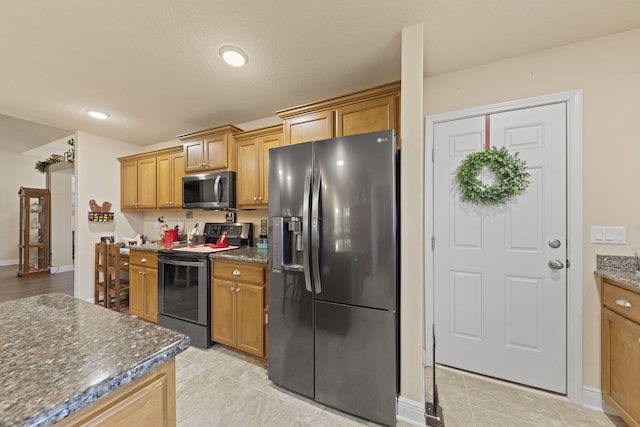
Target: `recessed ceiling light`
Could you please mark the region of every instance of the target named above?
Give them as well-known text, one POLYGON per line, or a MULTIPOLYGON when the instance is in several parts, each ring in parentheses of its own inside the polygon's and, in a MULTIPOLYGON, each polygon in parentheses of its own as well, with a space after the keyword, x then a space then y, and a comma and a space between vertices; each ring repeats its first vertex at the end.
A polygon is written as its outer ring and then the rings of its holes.
POLYGON ((235 67, 240 67, 244 65, 248 62, 248 55, 241 49, 237 47, 233 46, 224 46, 220 48, 219 53, 223 60, 228 64, 235 67))
POLYGON ((110 116, 109 114, 99 111, 87 109, 85 109, 85 112, 94 118, 103 120, 109 118, 110 116))

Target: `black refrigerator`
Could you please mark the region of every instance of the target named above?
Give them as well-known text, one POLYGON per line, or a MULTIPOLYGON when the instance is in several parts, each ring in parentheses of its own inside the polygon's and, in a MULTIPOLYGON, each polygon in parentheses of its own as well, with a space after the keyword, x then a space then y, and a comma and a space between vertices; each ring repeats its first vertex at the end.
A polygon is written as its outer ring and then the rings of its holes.
POLYGON ((279 147, 269 151, 269 378, 276 384, 329 406, 385 425, 395 425, 399 378, 399 236, 398 214, 399 198, 398 172, 399 158, 394 131, 389 130, 279 147))

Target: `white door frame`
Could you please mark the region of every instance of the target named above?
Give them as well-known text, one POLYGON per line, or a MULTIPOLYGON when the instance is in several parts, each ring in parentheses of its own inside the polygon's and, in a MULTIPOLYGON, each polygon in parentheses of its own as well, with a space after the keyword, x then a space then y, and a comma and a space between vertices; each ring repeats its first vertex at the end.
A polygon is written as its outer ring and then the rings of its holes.
POLYGON ((426 346, 424 359, 426 364, 432 365, 432 327, 434 319, 433 301, 434 289, 434 278, 433 251, 430 243, 434 234, 433 207, 433 176, 432 159, 434 144, 434 128, 437 123, 511 110, 563 102, 567 104, 567 230, 567 255, 571 265, 567 270, 567 396, 573 402, 582 404, 583 386, 583 264, 582 260, 583 246, 582 228, 583 224, 582 205, 582 89, 565 92, 432 115, 426 117, 425 148, 425 268, 425 320, 426 346))

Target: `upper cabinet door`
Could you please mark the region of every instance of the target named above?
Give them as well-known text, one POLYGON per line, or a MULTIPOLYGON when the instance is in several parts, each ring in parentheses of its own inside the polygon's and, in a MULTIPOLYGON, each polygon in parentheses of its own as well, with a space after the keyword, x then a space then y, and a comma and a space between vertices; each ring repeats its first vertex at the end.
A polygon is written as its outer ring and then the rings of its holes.
POLYGON ((126 210, 137 209, 138 205, 138 180, 137 161, 121 162, 121 173, 120 177, 121 181, 121 209, 126 210))
POLYGON ((259 158, 259 176, 261 177, 259 185, 260 185, 260 199, 259 200, 264 207, 267 207, 268 201, 268 187, 269 165, 269 149, 281 146, 282 144, 282 134, 281 133, 261 138, 258 142, 259 146, 258 146, 260 155, 259 158))
POLYGON ((250 206, 256 203, 259 191, 259 184, 258 157, 257 142, 260 138, 254 138, 238 142, 238 166, 236 188, 236 199, 239 206, 245 205, 250 206))
POLYGON ((323 112, 312 113, 284 120, 284 144, 294 144, 311 141, 327 139, 334 136, 334 111, 321 111, 323 112))
POLYGON ((228 134, 223 134, 204 138, 204 157, 205 161, 204 168, 208 170, 212 170, 225 169, 229 166, 228 163, 227 147, 228 143, 228 134))
POLYGON ((183 152, 184 156, 185 172, 196 172, 202 170, 204 163, 204 141, 201 139, 197 140, 187 141, 183 143, 183 152))
POLYGON ((388 96, 383 98, 373 99, 344 106, 337 109, 337 123, 336 136, 345 136, 371 132, 392 129, 396 129, 397 101, 397 96, 388 96))
POLYGON ((160 209, 177 209, 181 208, 182 202, 182 177, 184 173, 184 157, 182 152, 179 153, 169 154, 157 157, 157 207, 160 209))
POLYGON ((237 171, 237 147, 234 135, 243 131, 232 125, 227 125, 218 127, 188 134, 177 136, 183 143, 183 151, 184 157, 185 173, 216 171, 237 171))
POLYGON ((156 157, 146 159, 142 159, 138 161, 138 208, 144 209, 145 208, 156 208, 157 181, 156 180, 156 157))

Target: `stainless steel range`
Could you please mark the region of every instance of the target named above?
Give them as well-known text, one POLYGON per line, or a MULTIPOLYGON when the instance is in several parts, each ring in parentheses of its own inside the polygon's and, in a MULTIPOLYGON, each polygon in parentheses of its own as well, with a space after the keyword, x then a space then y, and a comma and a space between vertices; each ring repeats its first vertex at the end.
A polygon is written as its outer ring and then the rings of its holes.
POLYGON ((250 245, 253 237, 251 223, 205 223, 203 237, 204 243, 189 247, 170 250, 163 250, 158 253, 158 324, 165 327, 181 332, 189 336, 192 344, 197 347, 208 348, 211 344, 211 326, 210 281, 211 263, 208 256, 214 252, 250 245), (214 243, 226 231, 229 248, 214 248, 206 245, 214 243))

